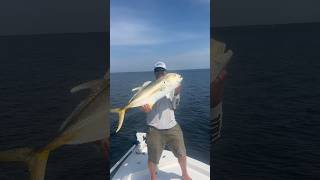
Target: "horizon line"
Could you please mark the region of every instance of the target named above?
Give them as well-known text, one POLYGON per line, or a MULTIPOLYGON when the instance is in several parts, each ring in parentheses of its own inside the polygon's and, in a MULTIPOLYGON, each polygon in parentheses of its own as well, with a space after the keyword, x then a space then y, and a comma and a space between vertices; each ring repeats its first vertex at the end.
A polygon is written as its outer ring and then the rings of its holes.
MULTIPOLYGON (((78 34, 95 33, 110 33, 110 29, 107 29, 107 31, 96 31, 78 32, 41 32, 37 33, 13 34, 0 34, 0 37, 9 36, 27 36, 44 35, 54 35, 71 34, 78 34)), ((210 25, 210 28, 224 28, 241 27, 259 26, 264 26, 281 25, 299 24, 320 24, 320 21, 316 21, 318 22, 295 22, 283 23, 265 24, 252 24, 234 25, 228 25, 222 26, 210 25)))
MULTIPOLYGON (((140 71, 117 71, 111 72, 110 70, 110 74, 123 73, 132 73, 147 72, 154 72, 151 70, 144 70, 140 71)), ((192 69, 171 69, 166 71, 175 71, 190 70, 210 70, 210 68, 196 68, 192 69)))
POLYGON ((0 34, 0 37, 9 36, 34 36, 51 35, 59 35, 76 34, 80 34, 97 33, 108 33, 111 31, 89 31, 87 32, 44 32, 34 33, 18 34, 0 34))
POLYGON ((240 27, 244 27, 259 26, 268 26, 281 25, 285 25, 300 24, 320 24, 320 21, 314 22, 315 21, 311 21, 309 22, 294 22, 282 23, 266 24, 252 24, 236 25, 231 25, 217 26, 213 25, 209 27, 212 28, 227 28, 240 27))

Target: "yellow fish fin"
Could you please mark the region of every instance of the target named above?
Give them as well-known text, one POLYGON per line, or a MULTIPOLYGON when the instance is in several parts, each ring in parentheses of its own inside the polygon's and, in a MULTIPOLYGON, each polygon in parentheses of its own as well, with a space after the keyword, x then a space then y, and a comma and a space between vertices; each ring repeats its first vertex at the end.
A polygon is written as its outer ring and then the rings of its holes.
POLYGON ((30 179, 33 180, 44 180, 46 167, 49 153, 50 151, 45 150, 41 151, 34 151, 33 149, 29 148, 15 148, 17 149, 13 149, 5 151, 1 151, 0 154, 0 162, 22 162, 27 163, 30 174, 30 179))
POLYGON ((119 116, 118 125, 116 132, 117 132, 121 129, 124 119, 126 109, 127 110, 126 106, 125 108, 121 108, 123 109, 119 108, 111 109, 110 112, 114 113, 118 113, 119 116))

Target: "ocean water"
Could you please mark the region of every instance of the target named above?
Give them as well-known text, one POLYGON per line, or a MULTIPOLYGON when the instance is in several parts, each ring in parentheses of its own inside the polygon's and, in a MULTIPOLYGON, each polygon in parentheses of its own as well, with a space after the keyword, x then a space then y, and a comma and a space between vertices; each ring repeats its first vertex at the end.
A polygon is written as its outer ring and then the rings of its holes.
MULTIPOLYGON (((297 30, 293 29, 277 31, 261 30, 219 32, 215 35, 217 39, 226 42, 228 47, 234 51, 234 56, 228 68, 228 77, 225 84, 224 115, 222 137, 212 149, 214 164, 212 173, 215 179, 320 179, 320 113, 319 109, 320 95, 320 81, 319 28, 314 30, 312 25, 306 28, 302 26, 297 30)), ((83 34, 21 36, 0 37, 0 150, 22 147, 39 147, 47 143, 57 132, 61 124, 73 109, 87 93, 85 91, 74 94, 69 93, 70 88, 83 82, 99 78, 104 74, 106 43, 104 34, 89 33, 83 34)), ((178 121, 183 128, 189 156, 209 163, 209 129, 208 125, 209 107, 209 70, 204 70, 180 71, 185 76, 181 104, 176 113, 178 121)), ((94 144, 63 146, 50 154, 47 166, 46 179, 105 179, 106 163, 94 144)), ((127 114, 124 126, 118 134, 111 136, 111 149, 110 160, 112 166, 135 141, 135 132, 145 130, 144 114, 132 108, 127 114)), ((141 73, 127 73, 111 74, 111 95, 112 107, 122 106, 131 98, 130 89, 154 77, 150 71, 141 73)), ((27 170, 23 165, 14 163, 0 163, 0 179, 27 179, 27 170)), ((115 114, 110 118, 114 124, 117 118, 115 114)))
MULTIPOLYGON (((87 94, 87 92, 81 92, 73 94, 69 92, 71 88, 83 82, 103 77, 105 71, 106 49, 106 34, 102 33, 88 33, 86 34, 62 34, 0 37, 0 126, 0 150, 23 147, 41 147, 49 141, 57 134, 59 127, 76 106, 87 94)), ((67 179, 106 179, 107 168, 108 164, 95 146, 89 143, 80 145, 66 145, 50 153, 46 173, 46 180, 67 179)), ((27 169, 23 164, 13 163, 0 163, 0 180, 13 179, 28 179, 28 174, 27 169)))
MULTIPOLYGON (((210 74, 209 69, 191 70, 175 71, 183 76, 184 79, 182 84, 181 101, 179 106, 175 113, 176 118, 182 129, 188 155, 194 158, 209 164, 210 162, 210 145, 209 126, 210 98, 209 82, 210 74)), ((137 108, 129 109, 125 116, 125 120, 122 129, 116 134, 112 134, 110 138, 111 144, 110 163, 111 167, 121 158, 136 141, 135 133, 138 131, 141 132, 146 132, 146 127, 145 114, 137 108)), ((135 72, 131 73, 111 73, 110 88, 111 107, 123 107, 129 100, 133 94, 130 90, 140 85, 144 82, 150 80, 154 80, 154 76, 153 72, 135 72)), ((115 132, 117 126, 118 116, 117 114, 111 114, 112 127, 111 132, 115 132)))
POLYGON ((227 48, 234 50, 234 55, 227 69, 229 73, 225 83, 225 94, 223 108, 224 113, 222 137, 213 147, 212 152, 214 164, 212 173, 215 180, 254 179, 264 180, 313 179, 320 179, 320 77, 320 56, 319 51, 320 45, 319 24, 304 26, 303 24, 281 29, 231 29, 217 32, 212 35, 227 44, 227 48))

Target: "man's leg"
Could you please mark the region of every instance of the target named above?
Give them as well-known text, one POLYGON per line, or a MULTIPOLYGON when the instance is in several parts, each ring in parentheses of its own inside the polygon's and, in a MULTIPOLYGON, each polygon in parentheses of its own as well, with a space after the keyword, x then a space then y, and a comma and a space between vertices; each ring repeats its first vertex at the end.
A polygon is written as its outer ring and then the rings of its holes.
POLYGON ((156 180, 157 178, 156 173, 157 169, 157 165, 159 162, 162 152, 164 148, 164 145, 161 132, 158 130, 152 127, 149 127, 149 130, 147 134, 147 138, 146 140, 148 151, 148 167, 150 172, 150 176, 151 180, 156 180))
POLYGON ((168 145, 170 149, 178 159, 179 164, 181 169, 183 180, 191 180, 191 179, 188 173, 187 169, 186 150, 184 142, 182 130, 178 124, 176 126, 169 130, 167 134, 166 135, 166 140, 168 145))
POLYGON ((157 180, 156 171, 157 169, 155 164, 150 160, 148 160, 148 167, 150 172, 150 176, 151 180, 157 180))
POLYGON ((191 180, 191 178, 188 173, 187 170, 187 164, 186 157, 184 154, 182 157, 181 155, 178 159, 182 173, 183 180, 191 180))

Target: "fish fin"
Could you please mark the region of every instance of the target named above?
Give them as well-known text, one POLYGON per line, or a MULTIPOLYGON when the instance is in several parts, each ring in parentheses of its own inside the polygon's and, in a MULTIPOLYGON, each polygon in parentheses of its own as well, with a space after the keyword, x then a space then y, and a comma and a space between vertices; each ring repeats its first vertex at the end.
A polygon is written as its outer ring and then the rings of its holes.
POLYGON ((147 81, 143 83, 142 87, 145 87, 151 83, 153 81, 147 81))
POLYGON ((144 82, 142 86, 134 88, 134 89, 131 90, 134 91, 139 91, 151 83, 153 81, 148 81, 144 82))
POLYGON ((88 89, 94 90, 101 86, 101 83, 103 83, 102 80, 98 79, 99 80, 88 81, 90 82, 83 83, 74 87, 69 91, 72 93, 73 93, 77 92, 81 90, 88 89))
POLYGON ((125 110, 126 112, 127 108, 122 108, 124 109, 118 108, 114 108, 116 109, 111 109, 110 112, 114 113, 118 113, 119 116, 118 125, 116 132, 117 133, 121 128, 124 120, 125 110))
POLYGON ((131 92, 138 91, 143 87, 137 87, 131 90, 133 91, 131 92))
POLYGON ((27 163, 30 174, 30 179, 33 180, 44 180, 46 167, 49 153, 49 151, 42 151, 36 152, 32 150, 34 149, 28 148, 15 148, 17 149, 13 149, 0 152, 0 162, 22 162, 27 163))
MULTIPOLYGON (((79 103, 76 107, 66 119, 62 124, 59 129, 60 132, 71 122, 74 116, 75 115, 79 113, 88 103, 90 103, 93 98, 95 98, 100 91, 104 91, 105 89, 109 87, 108 80, 103 79, 97 80, 89 81, 93 83, 91 87, 92 87, 91 90, 92 90, 86 98, 79 103), (93 82, 95 81, 96 83, 93 82)), ((75 92, 84 88, 80 88, 79 86, 72 88, 74 89, 74 90, 70 92, 75 92)))
POLYGON ((152 81, 147 81, 145 82, 144 82, 142 86, 134 88, 133 90, 132 88, 132 92, 137 91, 131 98, 129 101, 129 104, 135 96, 144 88, 149 85, 152 81))

